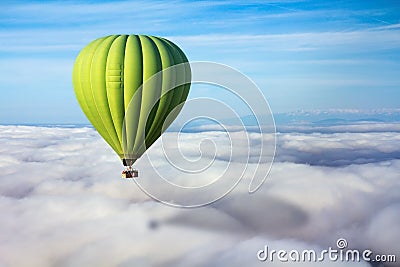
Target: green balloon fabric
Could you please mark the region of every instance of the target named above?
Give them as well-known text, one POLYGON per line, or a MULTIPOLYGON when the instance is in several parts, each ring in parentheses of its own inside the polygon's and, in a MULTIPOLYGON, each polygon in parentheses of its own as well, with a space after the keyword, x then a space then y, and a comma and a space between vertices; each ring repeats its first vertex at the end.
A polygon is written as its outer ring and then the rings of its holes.
POLYGON ((189 93, 191 73, 187 58, 181 49, 169 40, 158 37, 142 35, 111 35, 94 40, 82 49, 75 62, 73 72, 73 85, 77 99, 84 113, 97 131, 119 156, 126 166, 132 165, 161 135, 166 128, 179 113, 189 93))

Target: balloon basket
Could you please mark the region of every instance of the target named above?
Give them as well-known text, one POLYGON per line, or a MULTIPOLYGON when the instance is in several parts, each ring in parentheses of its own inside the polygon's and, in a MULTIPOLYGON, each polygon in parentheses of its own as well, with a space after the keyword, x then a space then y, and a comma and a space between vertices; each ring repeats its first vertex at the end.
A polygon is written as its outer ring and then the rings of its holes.
POLYGON ((138 170, 131 167, 126 167, 122 173, 121 177, 126 179, 130 178, 137 178, 138 176, 138 170))

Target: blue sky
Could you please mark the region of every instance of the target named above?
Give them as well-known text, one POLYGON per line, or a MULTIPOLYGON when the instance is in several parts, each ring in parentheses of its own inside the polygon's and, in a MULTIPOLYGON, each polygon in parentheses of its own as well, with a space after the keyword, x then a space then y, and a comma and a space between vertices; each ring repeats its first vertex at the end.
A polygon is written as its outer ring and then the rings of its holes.
MULTIPOLYGON (((227 64, 240 70, 256 82, 270 103, 273 112, 287 112, 305 109, 359 109, 400 108, 400 1, 325 1, 267 0, 267 1, 111 1, 99 3, 95 1, 3 1, 0 13, 0 123, 72 123, 87 122, 75 99, 71 79, 73 62, 80 50, 93 39, 110 34, 148 34, 166 37, 178 44, 192 61, 212 61, 227 64)), ((223 94, 211 89, 192 90, 190 97, 213 95, 223 99, 223 94)))

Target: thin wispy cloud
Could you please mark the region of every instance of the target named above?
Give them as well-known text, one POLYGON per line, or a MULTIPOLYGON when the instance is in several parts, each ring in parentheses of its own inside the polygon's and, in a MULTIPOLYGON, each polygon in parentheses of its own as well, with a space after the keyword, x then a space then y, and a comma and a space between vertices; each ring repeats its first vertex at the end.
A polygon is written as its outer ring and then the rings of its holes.
POLYGON ((329 31, 321 32, 292 33, 286 34, 243 35, 224 35, 220 34, 189 36, 171 36, 169 37, 187 45, 198 46, 203 46, 207 44, 218 46, 223 50, 222 44, 229 44, 234 47, 227 51, 233 51, 237 46, 259 51, 286 51, 317 50, 330 50, 335 46, 345 46, 349 49, 345 52, 351 52, 358 48, 363 52, 377 50, 393 49, 398 47, 400 43, 399 31, 395 30, 359 30, 361 31, 341 32, 331 32, 329 31), (375 38, 379 35, 379 39, 375 38))

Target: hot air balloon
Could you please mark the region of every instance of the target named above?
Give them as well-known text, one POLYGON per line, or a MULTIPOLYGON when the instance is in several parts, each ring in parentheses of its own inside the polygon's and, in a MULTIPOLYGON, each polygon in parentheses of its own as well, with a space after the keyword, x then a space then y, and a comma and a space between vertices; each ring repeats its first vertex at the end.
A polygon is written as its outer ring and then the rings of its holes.
POLYGON ((76 96, 82 110, 95 129, 120 157, 125 168, 123 174, 125 178, 137 177, 138 171, 132 168, 133 163, 155 142, 178 115, 188 95, 190 87, 191 71, 186 56, 180 48, 169 40, 160 37, 141 35, 111 35, 94 40, 81 50, 75 61, 73 71, 73 85, 76 96))

